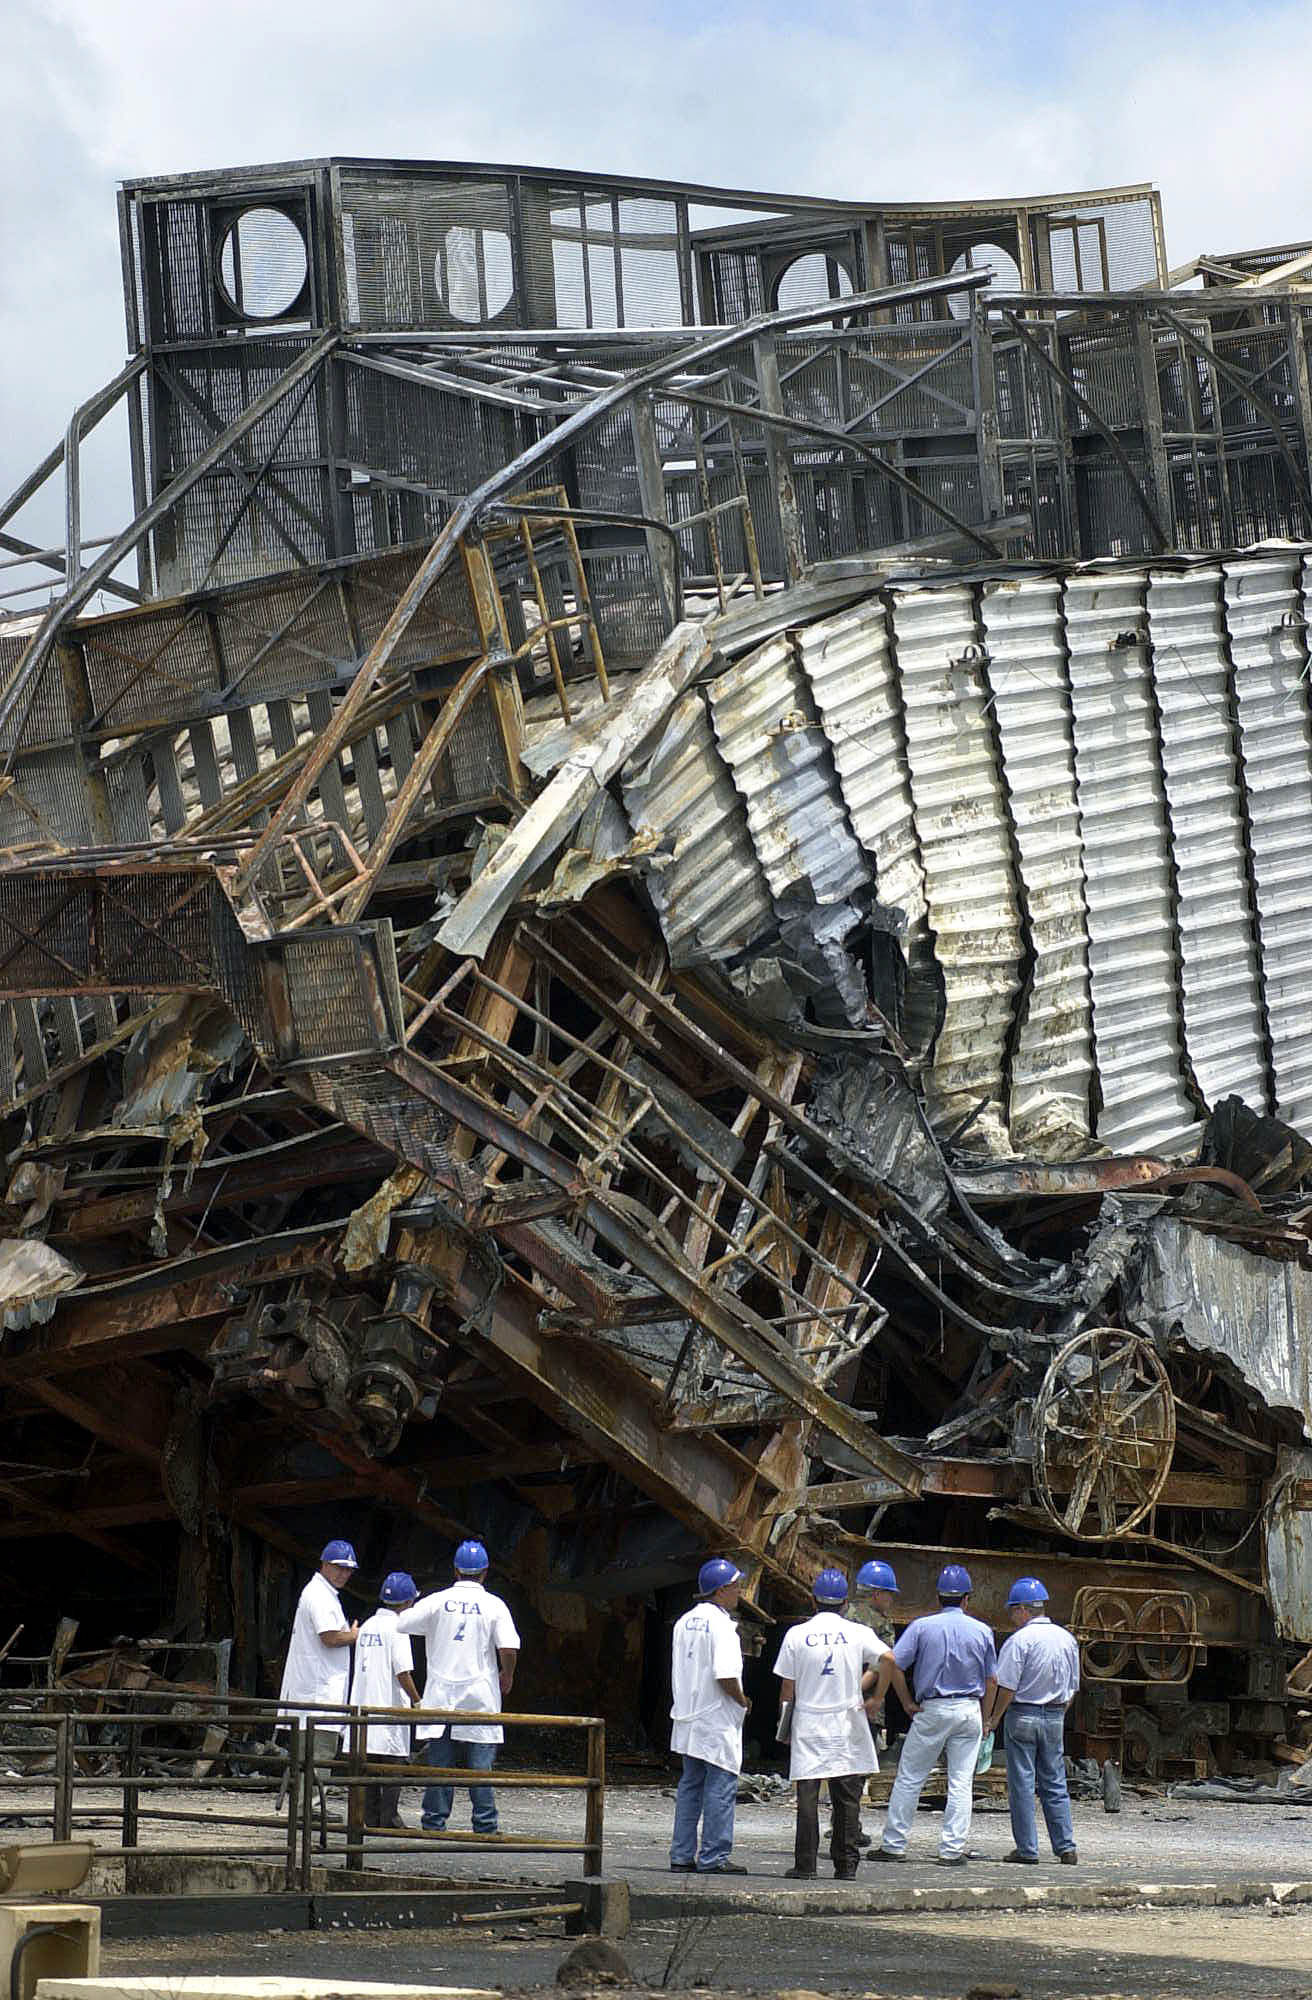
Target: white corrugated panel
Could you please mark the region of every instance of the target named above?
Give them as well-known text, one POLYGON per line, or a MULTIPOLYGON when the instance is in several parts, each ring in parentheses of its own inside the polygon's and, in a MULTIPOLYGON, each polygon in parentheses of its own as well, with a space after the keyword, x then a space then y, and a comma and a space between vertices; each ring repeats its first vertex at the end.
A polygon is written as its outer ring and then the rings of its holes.
POLYGON ((743 805, 715 745, 703 694, 691 690, 675 704, 656 750, 638 766, 622 773, 624 804, 635 831, 664 837, 673 843, 672 860, 649 877, 649 886, 675 966, 701 958, 733 957, 774 927, 774 914, 768 888, 752 847, 743 805))
POLYGON ((788 636, 780 636, 745 657, 708 687, 715 738, 745 805, 753 844, 773 897, 781 910, 842 903, 871 885, 871 873, 847 825, 831 755, 788 636))
POLYGON ((1035 957, 1032 982, 1015 1048, 1009 1117, 1014 1143, 1052 1156, 1088 1140, 1093 1049, 1083 871, 1059 582, 1043 579, 999 582, 983 588, 981 613, 989 657, 988 672, 1035 957))
POLYGON ((1309 992, 1312 988, 1312 912, 1309 908, 1309 878, 1312 871, 1312 796, 1305 651, 1301 622, 1305 614, 1305 585, 1299 556, 1249 558, 1224 565, 1226 614, 1236 675, 1242 753, 1259 915, 1259 945, 1280 1115, 1306 1130, 1312 1130, 1312 1036, 1309 1032, 1309 992))
POLYGON ((1077 791, 1084 851, 1095 1050, 1102 1105, 1097 1135, 1108 1146, 1129 1151, 1177 1148, 1197 1133, 1196 1112, 1183 1084, 1176 980, 1176 939, 1168 860, 1168 840, 1147 657, 1141 571, 1071 576, 1064 602, 1072 691, 1077 791))
POLYGON ((797 636, 798 651, 833 758, 852 828, 875 865, 877 893, 882 903, 904 910, 910 934, 922 930, 926 908, 923 873, 916 839, 911 795, 902 746, 901 707, 888 637, 886 611, 881 599, 872 598, 852 609, 803 629, 797 636))
POLYGON ((1244 847, 1244 830, 1231 713, 1219 566, 1149 572, 1148 611, 1154 681, 1161 720, 1161 747, 1177 874, 1179 939, 1183 974, 1185 1044, 1197 1081, 1210 1106, 1233 1092, 1259 1111, 1267 1109, 1255 924, 1244 847))
POLYGON ((935 1050, 931 1082, 943 1100, 985 1098, 1000 1109, 1004 1055, 1018 990, 1022 940, 1012 869, 1006 805, 986 710, 988 697, 970 588, 956 586, 939 590, 903 590, 894 593, 894 634, 905 716, 912 797, 925 877, 929 921, 946 987, 947 1014, 935 1050))

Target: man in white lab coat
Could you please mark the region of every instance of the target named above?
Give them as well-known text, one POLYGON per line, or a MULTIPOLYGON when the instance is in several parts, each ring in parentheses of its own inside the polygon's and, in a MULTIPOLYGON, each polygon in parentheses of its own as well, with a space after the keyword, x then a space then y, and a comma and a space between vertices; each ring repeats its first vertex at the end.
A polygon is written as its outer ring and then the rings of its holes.
MULTIPOLYGON (((414 1677, 411 1639, 399 1630, 399 1615, 417 1601, 418 1591, 408 1572, 394 1571, 383 1580, 378 1609, 359 1627, 350 1702, 354 1708, 393 1708, 417 1705, 418 1695, 414 1677)), ((365 1727, 365 1753, 371 1764, 409 1762, 411 1724, 397 1718, 372 1722, 365 1727)), ((367 1827, 388 1829, 404 1826, 399 1810, 401 1785, 376 1782, 364 1786, 364 1818, 367 1827)))
POLYGON ((743 1655, 732 1613, 740 1594, 742 1573, 729 1559, 721 1557, 702 1563, 698 1578, 699 1601, 676 1622, 672 1637, 672 1751, 682 1757, 682 1773, 677 1791, 670 1859, 671 1872, 747 1873, 745 1867, 731 1861, 738 1780, 742 1762, 742 1728, 750 1704, 742 1689, 743 1655))
MULTIPOLYGON (((346 1707, 351 1671, 351 1652, 360 1628, 344 1612, 338 1595, 358 1566, 353 1546, 346 1540, 332 1540, 322 1549, 319 1569, 302 1590, 297 1606, 279 1694, 281 1717, 300 1716, 305 1753, 320 1766, 326 1765, 339 1749, 342 1724, 314 1711, 310 1704, 346 1707)), ((288 1785, 285 1777, 278 1801, 280 1806, 288 1785)))
POLYGON ((865 1778, 879 1767, 863 1696, 887 1647, 869 1628, 842 1615, 849 1591, 843 1572, 830 1568, 819 1573, 812 1588, 817 1611, 810 1620, 791 1629, 783 1641, 774 1669, 781 1682, 781 1701, 791 1703, 790 1771, 797 1797, 794 1865, 787 1873, 790 1879, 815 1879, 819 1842, 819 1795, 821 1783, 828 1782, 832 1819, 830 1854, 837 1880, 855 1880, 859 1865, 860 1800, 865 1778))
MULTIPOLYGON (((482 1542, 466 1540, 455 1551, 453 1584, 420 1599, 399 1617, 399 1631, 425 1640, 426 1678, 422 1701, 423 1708, 494 1713, 502 1709, 512 1685, 521 1641, 507 1604, 484 1587, 490 1558, 482 1542)), ((500 1724, 424 1722, 415 1726, 428 1765, 490 1773, 504 1733, 500 1724)), ((422 1799, 422 1829, 444 1831, 453 1805, 452 1785, 427 1786, 422 1799)), ((496 1798, 490 1783, 469 1785, 473 1831, 487 1835, 498 1832, 496 1798)))

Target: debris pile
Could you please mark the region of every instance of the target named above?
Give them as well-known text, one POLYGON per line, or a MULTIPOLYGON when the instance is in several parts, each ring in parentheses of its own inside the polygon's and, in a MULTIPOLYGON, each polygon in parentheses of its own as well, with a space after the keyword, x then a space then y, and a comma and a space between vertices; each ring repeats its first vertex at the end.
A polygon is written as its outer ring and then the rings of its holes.
POLYGON ((1303 1017, 1312 788, 1307 636, 1312 563, 1303 295, 1241 268, 1202 292, 1170 293, 1151 189, 1027 206, 1007 298, 965 241, 929 276, 898 273, 892 215, 787 203, 778 224, 689 235, 689 189, 569 203, 547 177, 517 175, 512 227, 448 171, 331 165, 124 191, 133 361, 81 422, 130 397, 140 513, 85 566, 71 455, 65 588, 42 616, 0 623, 0 1084, 8 1110, 1 1274, 5 1537, 19 1567, 44 1535, 94 1548, 105 1597, 164 1611, 171 1638, 233 1634, 240 1685, 268 1690, 292 1570, 346 1511, 367 1566, 429 1571, 445 1538, 483 1532, 529 1608, 539 1705, 570 1681, 631 1725, 660 1715, 644 1601, 663 1609, 708 1546, 740 1556, 758 1609, 787 1613, 819 1565, 894 1550, 907 1610, 927 1604, 943 1548, 968 1553, 979 1608, 995 1618, 1021 1557, 1084 1641, 1080 1755, 1192 1778, 1288 1728, 1287 1666, 1312 1640, 1312 1395, 1302 1331, 1311 1276, 1312 1046, 1303 1017), (1131 215, 1148 215, 1148 268, 1114 274, 1131 215), (293 292, 277 294, 287 225, 305 250, 293 292), (1068 232, 1076 281, 1052 289, 1068 232), (586 312, 566 312, 576 250, 586 312), (98 588, 141 601, 92 614, 98 588))

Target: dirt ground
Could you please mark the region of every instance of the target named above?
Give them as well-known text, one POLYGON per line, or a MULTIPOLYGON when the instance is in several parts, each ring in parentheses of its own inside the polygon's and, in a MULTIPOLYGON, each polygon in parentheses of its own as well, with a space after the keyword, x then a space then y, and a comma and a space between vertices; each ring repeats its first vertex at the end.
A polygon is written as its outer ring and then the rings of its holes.
MULTIPOLYGON (((1106 1913, 920 1915, 892 1918, 835 1915, 821 1920, 761 1916, 642 1923, 620 1947, 643 1990, 718 1995, 796 1991, 889 1996, 889 2000, 964 2000, 971 1990, 1032 2000, 1075 2000, 1075 1996, 1134 1996, 1134 2000, 1232 2000, 1307 2000, 1312 1993, 1312 1909, 1269 1906, 1238 1911, 1145 1909, 1106 1913)), ((165 1995, 169 1978, 189 1973, 309 1974, 313 1976, 472 1985, 524 1991, 550 1983, 568 1947, 559 1926, 524 1926, 512 1932, 307 1933, 107 1943, 103 1971, 158 1976, 165 1995)))

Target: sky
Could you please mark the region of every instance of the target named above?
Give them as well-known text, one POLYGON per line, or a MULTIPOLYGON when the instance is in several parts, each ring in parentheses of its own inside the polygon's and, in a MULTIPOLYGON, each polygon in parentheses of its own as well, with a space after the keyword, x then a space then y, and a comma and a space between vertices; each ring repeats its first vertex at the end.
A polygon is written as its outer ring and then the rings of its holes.
MULTIPOLYGON (((451 0, 212 0, 0 0, 0 495, 7 494, 62 435, 72 408, 117 371, 126 353, 114 190, 123 178, 330 154, 512 161, 865 199, 978 199, 1152 180, 1164 194, 1169 259, 1312 237, 1312 128, 1302 107, 1312 63, 1312 7, 1163 0, 1152 7, 968 4, 930 6, 668 0, 664 6, 451 0)), ((86 467, 87 534, 123 526, 118 435, 86 467)), ((32 533, 60 538, 56 519, 28 515, 32 533)))

